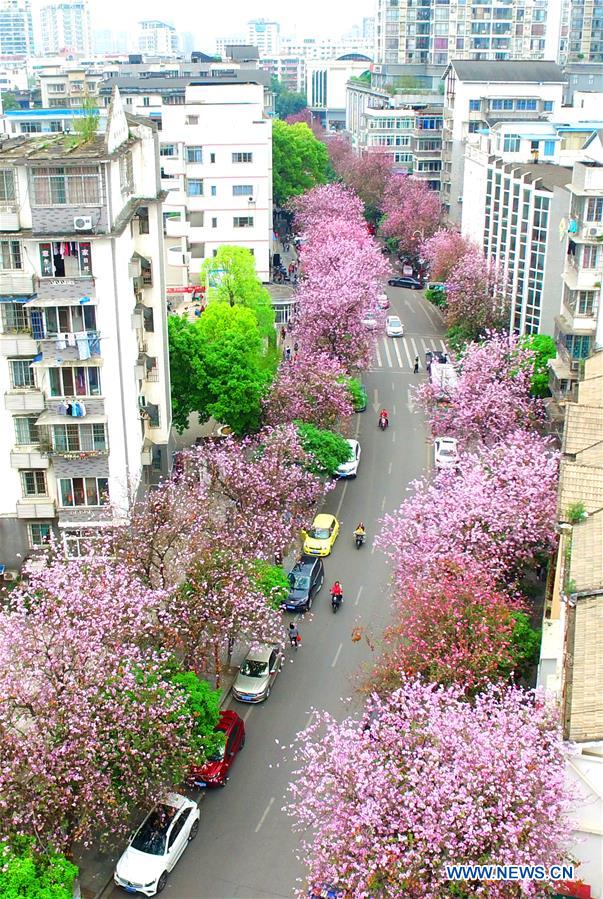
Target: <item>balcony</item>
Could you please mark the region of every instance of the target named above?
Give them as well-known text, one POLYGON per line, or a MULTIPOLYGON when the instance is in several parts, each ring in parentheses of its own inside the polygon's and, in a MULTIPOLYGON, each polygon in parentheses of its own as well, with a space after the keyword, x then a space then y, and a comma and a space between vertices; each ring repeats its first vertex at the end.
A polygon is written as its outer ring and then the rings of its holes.
POLYGON ((25 296, 33 296, 35 291, 33 274, 24 272, 19 270, 5 270, 0 272, 0 294, 6 295, 25 296))
MULTIPOLYGON (((600 269, 589 269, 579 268, 573 265, 568 261, 562 274, 563 281, 570 290, 589 290, 591 291, 600 289, 602 275, 600 269)), ((567 257, 567 259, 573 259, 576 257, 567 257)))
POLYGON ((576 314, 564 303, 562 307, 562 314, 555 319, 560 328, 567 333, 574 333, 582 335, 595 335, 597 323, 595 313, 588 315, 580 314, 576 314))
POLYGON ((64 301, 73 302, 78 302, 85 297, 92 299, 96 297, 95 280, 93 276, 83 276, 74 278, 36 278, 36 288, 37 298, 42 301, 55 300, 57 305, 61 305, 64 301))
POLYGON ((42 338, 39 345, 44 358, 37 364, 42 367, 52 367, 60 364, 91 359, 97 360, 101 357, 100 335, 98 331, 68 332, 66 340, 64 334, 61 338, 57 336, 42 338))
POLYGON ((17 500, 16 508, 17 518, 22 519, 43 519, 54 518, 56 513, 56 506, 52 499, 37 498, 17 500))
POLYGON ((14 205, 2 205, 0 208, 0 231, 5 232, 15 232, 20 230, 20 222, 18 206, 14 205))
POLYGON ((603 193, 603 165, 596 162, 576 162, 573 173, 572 184, 572 191, 579 194, 598 193, 603 193))
POLYGON ((189 230, 189 223, 183 219, 174 217, 173 219, 168 217, 165 221, 165 233, 167 237, 174 237, 179 238, 188 236, 189 230))
POLYGON ((20 447, 12 449, 10 453, 10 461, 11 467, 18 469, 48 469, 49 465, 49 458, 47 454, 41 451, 40 447, 31 446, 29 447, 20 447))
POLYGON ((4 333, 0 335, 0 350, 3 356, 12 356, 35 357, 38 352, 38 343, 31 337, 25 334, 4 333))
POLYGON ((43 392, 35 388, 16 388, 5 392, 5 408, 11 412, 34 412, 41 413, 45 407, 45 398, 43 392))

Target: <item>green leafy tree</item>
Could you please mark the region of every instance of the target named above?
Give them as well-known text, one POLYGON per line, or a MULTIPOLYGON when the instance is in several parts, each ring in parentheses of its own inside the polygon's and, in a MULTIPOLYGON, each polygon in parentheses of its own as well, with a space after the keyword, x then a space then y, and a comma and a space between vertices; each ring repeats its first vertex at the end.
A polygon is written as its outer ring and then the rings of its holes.
POLYGON ((350 447, 346 440, 341 435, 329 430, 319 428, 312 424, 301 422, 296 422, 297 429, 304 449, 312 458, 312 462, 308 467, 313 473, 328 477, 332 476, 339 466, 350 459, 350 447))
POLYGON ((2 107, 4 111, 15 110, 20 108, 18 103, 14 92, 9 91, 2 93, 2 107))
POLYGON ((218 301, 227 303, 231 306, 240 305, 252 310, 256 317, 261 335, 275 341, 274 323, 275 317, 270 295, 257 276, 254 257, 249 249, 230 245, 222 245, 218 249, 214 257, 204 261, 201 271, 201 283, 207 285, 207 295, 210 302, 218 301))
POLYGON ((5 899, 72 899, 73 886, 79 870, 64 855, 50 851, 38 852, 34 847, 34 839, 22 837, 12 844, 0 843, 0 895, 5 899))
POLYGON ((257 430, 261 419, 261 399, 274 374, 274 364, 267 365, 266 352, 255 314, 248 308, 216 302, 211 304, 194 323, 171 315, 168 320, 172 385, 173 426, 181 433, 187 427, 190 414, 196 411, 201 421, 206 421, 211 417, 229 426, 239 435, 257 430))
POLYGON ((512 634, 511 650, 514 660, 513 670, 516 677, 521 678, 529 676, 531 670, 538 662, 540 654, 541 640, 541 630, 533 628, 527 613, 520 611, 515 611, 511 614, 515 622, 512 634))
POLYGON ((367 402, 367 396, 366 389, 360 380, 353 377, 346 378, 346 380, 352 404, 354 411, 362 411, 366 408, 367 402))
POLYGON ((282 206, 291 198, 300 194, 319 184, 326 183, 329 163, 327 147, 317 139, 307 124, 300 122, 290 125, 276 118, 273 122, 273 179, 274 197, 277 204, 282 206))
POLYGON ((169 678, 172 683, 181 688, 186 695, 186 708, 196 724, 195 742, 191 749, 195 754, 195 762, 201 763, 220 749, 224 742, 224 736, 215 730, 219 719, 220 705, 220 695, 219 691, 212 689, 208 683, 192 671, 182 671, 175 667, 169 678))
POLYGON ((307 100, 305 95, 301 93, 291 91, 276 78, 272 77, 272 86, 275 96, 275 112, 279 119, 284 119, 288 116, 298 113, 307 107, 307 100))
POLYGON ((281 567, 263 560, 259 560, 254 566, 257 578, 257 586, 260 592, 265 596, 270 607, 276 610, 280 609, 282 602, 286 599, 289 592, 289 584, 287 576, 281 567))
POLYGON ((521 345, 534 353, 534 369, 531 384, 531 392, 533 396, 541 398, 545 397, 549 395, 549 389, 548 385, 549 377, 548 360, 556 357, 556 345, 554 340, 551 336, 542 334, 536 334, 522 338, 521 345))

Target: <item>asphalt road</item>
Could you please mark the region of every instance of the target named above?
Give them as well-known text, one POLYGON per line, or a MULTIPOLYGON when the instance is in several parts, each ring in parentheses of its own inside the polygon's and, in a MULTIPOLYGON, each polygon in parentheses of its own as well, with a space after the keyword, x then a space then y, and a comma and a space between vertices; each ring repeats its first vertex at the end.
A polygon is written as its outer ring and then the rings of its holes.
MULTIPOLYGON (((297 653, 287 647, 287 659, 267 703, 249 707, 232 700, 230 704, 246 719, 247 743, 235 762, 227 788, 210 791, 201 807, 201 830, 172 873, 163 895, 175 899, 270 899, 293 896, 295 888, 304 883, 305 870, 293 854, 299 838, 292 830, 292 820, 282 811, 293 766, 289 745, 309 721, 313 708, 326 709, 339 718, 360 706, 356 688, 362 667, 370 664, 373 653, 369 645, 380 635, 390 615, 389 572, 385 557, 373 548, 373 538, 383 513, 394 510, 404 497, 408 483, 420 475, 431 462, 431 445, 427 443, 421 414, 414 409, 410 387, 425 378, 424 353, 427 348, 443 349, 441 316, 418 292, 388 287, 393 312, 400 315, 407 333, 402 339, 379 338, 374 364, 365 376, 369 402, 366 413, 355 416, 362 453, 357 479, 340 483, 328 497, 325 510, 338 516, 342 529, 331 556, 325 560, 325 585, 315 600, 312 612, 298 620, 303 645, 297 653), (342 581, 345 601, 337 615, 331 614, 329 588, 335 578, 342 581), (359 551, 354 547, 353 530, 360 519, 367 527, 367 541, 359 551), (390 412, 390 428, 383 434, 377 427, 377 410, 383 406, 390 412), (350 637, 354 628, 362 627, 363 639, 354 643, 350 637), (420 375, 412 374, 415 355, 421 358, 420 375)), ((114 888, 111 897, 126 895, 114 888)))

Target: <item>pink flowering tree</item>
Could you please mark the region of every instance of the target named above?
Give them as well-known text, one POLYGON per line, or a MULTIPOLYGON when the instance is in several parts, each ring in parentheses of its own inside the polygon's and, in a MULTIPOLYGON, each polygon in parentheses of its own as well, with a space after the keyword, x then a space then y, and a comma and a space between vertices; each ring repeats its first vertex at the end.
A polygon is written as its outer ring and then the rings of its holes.
POLYGON ((184 772, 193 743, 194 723, 188 712, 185 694, 164 675, 166 655, 152 648, 156 644, 157 614, 166 596, 142 585, 126 565, 90 555, 85 562, 54 558, 41 570, 30 570, 26 581, 11 594, 9 606, 0 615, 0 732, 2 736, 2 764, 0 774, 0 819, 3 835, 35 834, 40 841, 69 853, 75 841, 87 841, 92 832, 125 833, 132 811, 153 802, 184 772))
POLYGON ((318 186, 292 199, 289 204, 295 215, 295 226, 298 232, 304 235, 308 232, 320 231, 324 224, 335 220, 357 225, 362 222, 363 214, 363 204, 359 197, 350 189, 344 185, 332 183, 325 185, 318 186))
POLYGON ((269 424, 276 424, 298 420, 329 428, 340 419, 350 415, 353 410, 345 369, 331 356, 323 352, 315 352, 304 350, 295 357, 291 363, 286 362, 281 365, 267 397, 265 407, 266 418, 269 424))
POLYGON ((367 682, 367 688, 383 694, 392 692, 407 677, 419 676, 427 682, 445 685, 456 685, 469 696, 486 688, 489 683, 507 680, 512 674, 521 675, 534 661, 534 648, 539 646, 538 634, 526 628, 526 620, 519 598, 504 591, 496 584, 492 575, 482 564, 464 556, 438 557, 422 572, 419 580, 407 577, 400 583, 395 582, 395 622, 385 633, 384 652, 377 662, 367 682))
POLYGON ((508 327, 509 308, 505 276, 495 264, 487 260, 478 246, 475 246, 464 254, 450 272, 446 281, 446 322, 449 329, 456 328, 462 340, 470 340, 481 336, 489 330, 508 327))
MULTIPOLYGON (((297 756, 298 767, 289 788, 293 799, 289 808, 300 834, 300 858, 308 864, 309 882, 316 890, 331 883, 350 896, 383 897, 402 896, 412 899, 438 899, 452 894, 453 885, 447 880, 446 864, 553 864, 568 859, 568 797, 564 784, 564 756, 556 707, 540 695, 513 689, 489 689, 467 704, 463 690, 452 687, 444 689, 410 680, 388 697, 371 699, 364 727, 353 717, 339 722, 327 713, 316 713, 310 726, 300 735, 297 756)), ((481 893, 499 899, 520 895, 508 882, 454 883, 454 895, 470 897, 481 893)), ((521 885, 522 896, 548 897, 550 885, 535 882, 521 885)))
POLYGON ((382 531, 376 542, 391 558, 397 583, 406 585, 409 579, 420 579, 422 571, 437 559, 462 556, 480 562, 500 582, 510 581, 540 551, 550 551, 554 543, 558 465, 558 458, 545 440, 536 434, 519 430, 491 447, 483 447, 475 453, 461 455, 458 471, 441 472, 432 483, 425 480, 413 483, 411 494, 396 512, 385 517, 382 531))
POLYGON ((429 268, 429 276, 432 281, 445 283, 460 260, 469 250, 473 246, 468 238, 464 237, 457 231, 441 228, 425 241, 420 248, 420 255, 427 261, 429 268))
POLYGON ((380 227, 383 236, 396 241, 399 253, 411 258, 418 256, 420 247, 437 229, 441 218, 441 205, 437 191, 430 190, 425 181, 401 174, 394 174, 390 179, 385 189, 382 207, 383 218, 380 227))
POLYGON ((542 402, 530 396, 534 362, 534 354, 517 339, 504 333, 491 332, 483 342, 468 344, 458 366, 458 382, 445 401, 441 400, 439 388, 428 382, 421 386, 417 392, 434 436, 443 435, 455 437, 468 447, 477 443, 493 444, 505 439, 517 429, 537 429, 543 423, 544 413, 542 402))

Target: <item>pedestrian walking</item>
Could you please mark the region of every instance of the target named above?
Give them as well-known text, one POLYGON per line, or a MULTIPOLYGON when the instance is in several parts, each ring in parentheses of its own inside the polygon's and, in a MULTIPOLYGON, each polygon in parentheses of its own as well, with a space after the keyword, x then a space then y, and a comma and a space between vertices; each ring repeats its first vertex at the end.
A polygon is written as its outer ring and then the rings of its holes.
POLYGON ((294 271, 295 267, 293 262, 290 262, 288 267, 288 271, 290 278, 294 273, 294 271))
POLYGON ((286 337, 286 330, 284 325, 282 326, 281 327, 280 334, 282 342, 283 341, 285 341, 286 337))
POLYGON ((285 361, 290 362, 291 360, 291 348, 292 347, 288 346, 285 349, 285 361))
POLYGON ((415 356, 414 365, 414 372, 416 375, 419 371, 419 355, 415 356))
POLYGON ((299 351, 299 345, 297 341, 294 343, 293 350, 294 356, 298 356, 297 355, 299 351))

